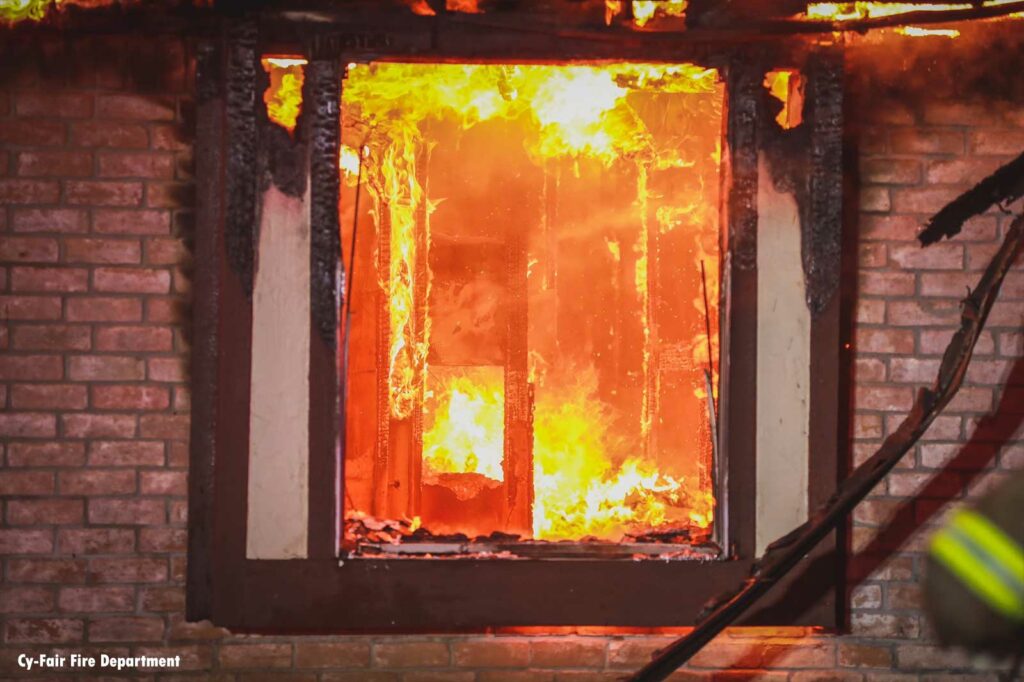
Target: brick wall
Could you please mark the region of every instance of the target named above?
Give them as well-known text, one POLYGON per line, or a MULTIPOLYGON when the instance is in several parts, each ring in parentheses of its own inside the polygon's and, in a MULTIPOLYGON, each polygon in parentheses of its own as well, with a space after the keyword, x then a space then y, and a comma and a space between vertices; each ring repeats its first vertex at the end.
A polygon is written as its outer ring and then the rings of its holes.
MULTIPOLYGON (((20 679, 16 654, 42 652, 181 654, 183 669, 172 673, 133 672, 133 678, 499 682, 615 679, 642 663, 670 637, 631 635, 400 637, 245 637, 183 620, 188 409, 188 318, 191 212, 190 100, 187 63, 181 45, 138 42, 112 47, 76 68, 38 73, 42 58, 23 60, 0 81, 0 433, 2 520, 0 527, 0 675, 20 679), (140 68, 140 53, 161 68, 140 68)), ((698 656, 681 679, 724 679, 813 680, 994 680, 997 663, 935 648, 918 604, 922 539, 952 499, 976 494, 1024 464, 1018 425, 1024 417, 1024 379, 1004 393, 999 387, 1024 349, 1021 330, 1024 271, 1009 278, 961 394, 902 465, 856 513, 852 535, 850 634, 837 637, 794 630, 732 629, 698 656), (984 418, 998 403, 999 417, 984 418)), ((912 239, 921 220, 997 165, 1024 149, 1024 115, 1008 107, 931 102, 912 110, 872 101, 861 131, 860 277, 855 348, 854 461, 870 453, 909 408, 915 385, 931 380, 957 318, 957 302, 994 249, 1008 220, 995 212, 973 221, 962 237, 921 251, 912 239)), ((65 680, 71 673, 50 671, 42 676, 65 680)))

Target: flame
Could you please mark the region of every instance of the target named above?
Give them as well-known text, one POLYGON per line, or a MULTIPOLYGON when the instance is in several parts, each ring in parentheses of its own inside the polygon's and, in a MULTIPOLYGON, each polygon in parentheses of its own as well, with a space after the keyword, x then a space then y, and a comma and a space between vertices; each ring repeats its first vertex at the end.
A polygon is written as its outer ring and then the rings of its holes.
POLYGON ((294 132, 302 104, 302 90, 304 79, 304 67, 308 60, 302 58, 280 57, 265 57, 261 59, 262 68, 270 77, 270 84, 263 97, 269 119, 284 128, 290 133, 294 132))
POLYGON ((0 6, 0 20, 13 24, 26 20, 39 21, 44 18, 53 0, 5 0, 0 6))
POLYGON ((434 16, 437 14, 432 7, 428 4, 427 0, 406 0, 406 3, 412 12, 417 15, 424 16, 434 16))
POLYGON ((423 459, 426 477, 433 473, 478 473, 497 481, 504 481, 503 462, 504 395, 502 374, 500 370, 492 372, 480 371, 494 368, 476 368, 442 378, 431 389, 424 407, 424 413, 432 422, 423 435, 423 459))
MULTIPOLYGON (((540 374, 542 386, 535 409, 533 538, 545 540, 574 539, 589 537, 618 540, 625 534, 667 526, 706 529, 712 523, 714 502, 710 492, 697 492, 686 480, 659 472, 655 465, 636 456, 617 456, 624 447, 611 432, 612 409, 597 398, 597 372, 593 367, 556 377, 540 374)), ((432 392, 439 397, 439 407, 429 411, 434 421, 424 435, 423 457, 426 473, 476 473, 502 482, 504 398, 501 372, 465 371, 439 382, 432 392)))
POLYGON ((935 36, 951 38, 955 38, 960 36, 960 31, 955 29, 932 29, 910 26, 898 27, 895 31, 899 34, 909 36, 918 37, 935 36))
MULTIPOLYGON (((650 175, 695 164, 677 145, 668 151, 657 146, 631 99, 636 92, 710 93, 719 88, 717 71, 692 65, 625 64, 550 66, 376 64, 351 66, 342 99, 346 130, 364 145, 363 172, 379 234, 378 248, 387 248, 388 270, 378 271, 378 285, 387 299, 388 395, 391 418, 409 419, 417 408, 423 411, 423 474, 474 473, 498 482, 504 479, 504 379, 500 368, 428 367, 430 313, 416 321, 427 305, 431 274, 424 266, 431 243, 429 217, 439 199, 430 196, 420 167, 431 143, 425 133, 431 121, 445 119, 469 128, 487 119, 521 120, 529 159, 541 167, 554 159, 633 165, 636 169, 636 205, 642 233, 635 244, 606 240, 609 256, 618 262, 631 247, 636 254, 635 289, 643 318, 644 342, 641 442, 627 443, 612 433, 613 408, 598 397, 596 371, 592 366, 576 372, 541 371, 545 360, 531 350, 530 381, 535 383, 533 535, 538 539, 620 538, 625 533, 667 526, 707 529, 713 519, 713 497, 702 481, 659 469, 644 438, 651 432, 659 375, 652 361, 651 297, 648 288, 648 237, 687 226, 718 225, 714 202, 700 202, 659 213, 654 224, 650 175)), ((712 319, 717 315, 717 230, 704 230, 693 242, 693 262, 706 264, 712 319)), ((706 366, 708 341, 703 331, 681 351, 706 366)), ((358 172, 360 158, 353 147, 343 147, 338 164, 350 175, 358 172)), ((704 310, 699 290, 693 304, 704 310)))
MULTIPOLYGON (((390 364, 388 370, 391 413, 395 419, 408 419, 422 387, 430 329, 416 330, 413 323, 414 291, 418 284, 429 287, 429 273, 417 273, 416 264, 423 248, 429 248, 429 236, 417 244, 417 211, 432 212, 416 172, 416 156, 423 144, 419 123, 431 117, 454 115, 467 127, 488 119, 530 116, 536 123, 536 137, 528 142, 530 152, 537 160, 581 156, 596 158, 609 165, 625 156, 652 155, 651 142, 641 120, 625 101, 632 90, 656 87, 665 92, 711 92, 718 81, 717 71, 692 65, 617 64, 602 66, 527 66, 431 65, 428 69, 416 64, 384 63, 351 66, 344 94, 347 114, 366 134, 371 152, 367 158, 367 174, 379 224, 390 229, 390 273, 378 273, 381 287, 389 297, 390 364)), ((681 163, 670 158, 665 164, 681 163)))
MULTIPOLYGON (((970 9, 979 5, 967 3, 937 4, 916 4, 912 3, 855 1, 842 3, 826 2, 808 4, 806 15, 807 19, 828 20, 839 22, 898 15, 914 12, 938 12, 970 9)), ((991 7, 1011 3, 1017 0, 989 0, 979 4, 984 7, 991 7)), ((932 35, 913 32, 909 32, 904 35, 932 35)))
POLYGON ((479 7, 479 0, 446 0, 446 9, 449 11, 465 13, 481 13, 482 11, 479 7))
POLYGON ((638 27, 643 27, 653 19, 659 13, 665 16, 684 16, 688 5, 688 0, 632 0, 632 7, 634 23, 638 27))
POLYGON ((783 103, 783 109, 776 117, 777 123, 784 129, 790 129, 799 126, 802 121, 802 116, 804 81, 799 71, 791 69, 780 69, 767 72, 763 85, 768 89, 771 96, 783 103))

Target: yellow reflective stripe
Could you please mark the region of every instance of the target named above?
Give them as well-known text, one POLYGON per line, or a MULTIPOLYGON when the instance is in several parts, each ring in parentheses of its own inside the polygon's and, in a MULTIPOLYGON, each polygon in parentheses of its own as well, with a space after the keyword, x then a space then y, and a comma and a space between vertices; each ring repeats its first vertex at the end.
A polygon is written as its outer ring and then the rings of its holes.
POLYGON ((964 508, 954 514, 950 522, 951 526, 959 529, 988 554, 1006 570, 1008 576, 1024 588, 1024 550, 1000 528, 984 516, 973 510, 964 508))
POLYGON ((1024 621, 1024 602, 1012 588, 1003 583, 1001 579, 982 562, 975 559, 967 548, 963 547, 954 535, 943 529, 934 535, 930 547, 931 554, 956 576, 964 585, 995 610, 1013 620, 1024 621))

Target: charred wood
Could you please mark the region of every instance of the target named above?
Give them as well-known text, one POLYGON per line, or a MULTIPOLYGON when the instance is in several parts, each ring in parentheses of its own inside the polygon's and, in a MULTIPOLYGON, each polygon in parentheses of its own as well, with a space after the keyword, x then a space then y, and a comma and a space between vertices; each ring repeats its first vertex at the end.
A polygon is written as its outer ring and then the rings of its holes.
POLYGON ((1012 202, 1024 195, 1024 153, 1012 161, 1001 167, 970 190, 951 202, 932 217, 926 226, 917 237, 924 247, 945 238, 951 238, 959 233, 966 221, 996 205, 1012 202))

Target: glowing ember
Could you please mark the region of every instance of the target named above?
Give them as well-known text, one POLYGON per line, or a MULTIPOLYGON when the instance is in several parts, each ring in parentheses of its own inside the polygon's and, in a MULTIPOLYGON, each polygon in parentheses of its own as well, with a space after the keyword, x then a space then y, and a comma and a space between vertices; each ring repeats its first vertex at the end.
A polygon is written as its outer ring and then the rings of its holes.
POLYGON ((479 0, 446 0, 446 9, 450 11, 466 13, 480 13, 479 0))
MULTIPOLYGON (((376 285, 386 306, 368 336, 388 352, 372 372, 386 391, 391 450, 422 459, 411 485, 424 485, 424 526, 485 533, 506 527, 500 508, 513 486, 524 485, 510 461, 530 462, 532 538, 547 540, 594 538, 614 540, 660 528, 706 537, 713 519, 705 370, 717 381, 717 332, 709 339, 704 327, 718 328, 718 190, 722 89, 715 71, 691 65, 628 64, 555 66, 430 65, 383 63, 351 66, 343 93, 344 144, 338 164, 349 179, 362 168, 377 230, 377 253, 361 262, 377 271, 376 285), (521 409, 523 394, 509 374, 509 351, 514 286, 528 303, 529 407, 521 409), (529 408, 532 442, 512 446, 507 428, 529 408), (680 391, 699 399, 684 403, 660 398, 662 391, 680 391), (609 281, 587 283, 590 258, 609 281), (521 253, 521 283, 512 281, 512 253, 521 253), (522 252, 509 251, 511 234, 526 234, 522 252), (708 306, 704 307, 699 270, 707 270, 708 306), (596 326, 593 339, 571 330, 583 323, 596 326), (626 337, 617 351, 611 338, 621 326, 626 337), (397 444, 396 438, 418 439, 419 447, 397 444), (604 332, 598 332, 600 315, 611 315, 604 332), (513 449, 530 460, 510 460, 513 449), (543 201, 554 207, 542 217, 543 201)), ((397 518, 421 513, 416 501, 400 507, 373 505, 373 515, 397 518)), ((360 475, 359 443, 347 454, 346 485, 360 475)), ((349 435, 360 438, 353 425, 365 412, 349 407, 349 435)), ((357 292, 353 302, 355 325, 366 318, 357 292)), ((357 489, 350 509, 369 508, 357 489)))
POLYGON ((263 97, 269 119, 284 128, 291 134, 295 129, 302 104, 302 90, 306 60, 299 58, 275 57, 265 57, 260 61, 264 71, 270 75, 270 84, 263 97))

